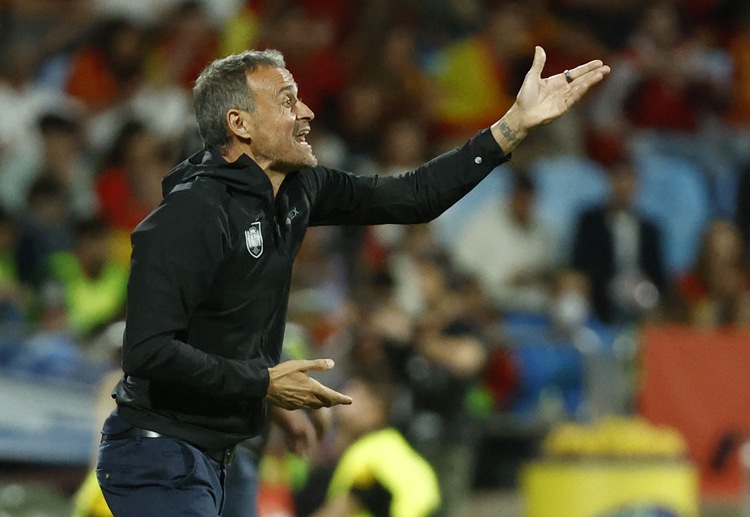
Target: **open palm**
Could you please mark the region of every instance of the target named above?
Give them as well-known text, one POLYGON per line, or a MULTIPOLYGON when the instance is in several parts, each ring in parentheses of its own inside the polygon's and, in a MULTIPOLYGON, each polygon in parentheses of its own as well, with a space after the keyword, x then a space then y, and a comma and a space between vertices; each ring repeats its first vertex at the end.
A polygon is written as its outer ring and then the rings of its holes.
POLYGON ((601 81, 611 69, 600 60, 594 60, 579 66, 569 71, 570 84, 562 73, 543 79, 541 75, 546 59, 546 53, 541 47, 537 46, 535 52, 533 63, 523 82, 516 99, 516 104, 523 118, 524 127, 529 128, 552 121, 566 112, 594 85, 601 81))

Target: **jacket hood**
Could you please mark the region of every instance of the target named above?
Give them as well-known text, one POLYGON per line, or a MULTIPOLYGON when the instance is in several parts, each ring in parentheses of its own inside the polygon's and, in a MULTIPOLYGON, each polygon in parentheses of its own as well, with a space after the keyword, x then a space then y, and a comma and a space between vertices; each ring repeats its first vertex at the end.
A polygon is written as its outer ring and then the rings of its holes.
POLYGON ((272 195, 272 185, 265 173, 251 158, 244 154, 234 162, 227 162, 215 148, 209 147, 194 154, 171 170, 164 178, 162 182, 162 193, 165 197, 179 184, 189 182, 201 176, 213 178, 225 184, 230 188, 262 195, 266 193, 272 195))

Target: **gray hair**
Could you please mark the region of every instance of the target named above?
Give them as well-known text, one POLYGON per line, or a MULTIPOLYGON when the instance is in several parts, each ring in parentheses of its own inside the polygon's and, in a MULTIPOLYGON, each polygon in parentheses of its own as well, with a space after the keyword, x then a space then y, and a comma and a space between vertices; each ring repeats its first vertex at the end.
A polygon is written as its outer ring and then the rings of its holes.
POLYGON ((193 88, 194 100, 194 108, 200 134, 205 146, 215 146, 220 148, 229 143, 225 119, 227 111, 232 108, 250 111, 254 111, 253 93, 248 86, 246 74, 254 71, 261 66, 285 68, 284 56, 277 50, 267 50, 248 50, 238 54, 234 54, 214 61, 205 68, 197 79, 193 88))

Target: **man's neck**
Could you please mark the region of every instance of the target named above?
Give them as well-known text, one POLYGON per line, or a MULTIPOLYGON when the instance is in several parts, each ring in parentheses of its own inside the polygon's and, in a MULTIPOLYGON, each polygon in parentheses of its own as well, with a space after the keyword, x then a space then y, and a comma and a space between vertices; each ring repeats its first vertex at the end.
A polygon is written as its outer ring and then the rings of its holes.
POLYGON ((236 142, 232 142, 220 150, 220 155, 230 164, 238 159, 244 154, 251 158, 265 173, 272 185, 274 198, 275 197, 285 177, 285 173, 273 170, 269 163, 265 163, 257 158, 250 147, 250 146, 236 142))

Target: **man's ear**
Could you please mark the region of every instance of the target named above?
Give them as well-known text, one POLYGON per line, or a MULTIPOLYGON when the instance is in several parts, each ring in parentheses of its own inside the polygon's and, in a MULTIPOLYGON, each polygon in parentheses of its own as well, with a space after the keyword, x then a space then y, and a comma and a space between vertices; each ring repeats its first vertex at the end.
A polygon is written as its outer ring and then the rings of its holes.
POLYGON ((251 127, 250 114, 246 111, 233 108, 226 112, 226 123, 229 133, 242 140, 251 140, 251 133, 250 129, 251 127))

